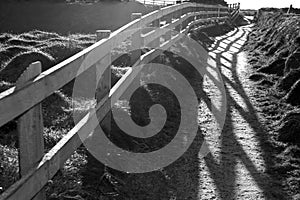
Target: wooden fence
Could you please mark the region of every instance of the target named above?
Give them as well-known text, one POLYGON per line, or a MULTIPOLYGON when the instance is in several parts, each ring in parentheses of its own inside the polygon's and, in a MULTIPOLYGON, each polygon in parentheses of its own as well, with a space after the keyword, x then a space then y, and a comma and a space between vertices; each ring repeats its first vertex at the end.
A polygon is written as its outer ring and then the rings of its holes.
POLYGON ((136 67, 142 62, 147 64, 162 52, 155 47, 160 47, 160 49, 168 49, 175 42, 181 38, 183 34, 171 35, 166 29, 176 30, 180 33, 188 34, 191 29, 197 29, 201 23, 215 23, 215 21, 221 23, 233 16, 228 11, 228 7, 216 6, 192 3, 182 3, 162 8, 146 15, 134 13, 131 22, 112 33, 108 30, 101 31, 97 31, 98 42, 73 56, 45 71, 41 72, 42 67, 40 62, 32 63, 17 81, 16 86, 5 91, 0 94, 0 126, 4 125, 11 120, 18 119, 19 154, 20 173, 21 178, 9 188, 0 195, 0 200, 24 200, 37 199, 41 200, 45 199, 45 194, 43 188, 48 181, 54 176, 64 163, 83 142, 96 127, 92 120, 95 114, 100 122, 111 109, 111 102, 115 102, 129 85, 141 69, 136 67), (101 79, 102 83, 98 89, 96 111, 87 113, 48 153, 44 154, 43 139, 43 124, 41 108, 41 103, 44 99, 52 94, 74 79, 79 75, 93 68, 105 68, 105 73, 101 79), (128 38, 128 35, 120 34, 128 30, 136 30, 132 36, 132 46, 139 48, 143 45, 156 44, 152 50, 141 56, 141 51, 132 55, 133 66, 111 89, 110 82, 110 57, 111 49, 116 47, 128 38), (142 34, 138 29, 149 26, 159 27, 165 29, 156 29, 146 34, 142 34), (167 41, 161 44, 159 38, 166 35, 167 41))
POLYGON ((233 4, 229 4, 229 11, 231 14, 231 20, 234 21, 236 20, 239 15, 240 11, 240 3, 237 3, 233 4))
POLYGON ((180 0, 181 1, 175 0, 136 0, 144 4, 149 5, 153 5, 164 6, 173 5, 177 3, 182 3, 182 1, 180 0))

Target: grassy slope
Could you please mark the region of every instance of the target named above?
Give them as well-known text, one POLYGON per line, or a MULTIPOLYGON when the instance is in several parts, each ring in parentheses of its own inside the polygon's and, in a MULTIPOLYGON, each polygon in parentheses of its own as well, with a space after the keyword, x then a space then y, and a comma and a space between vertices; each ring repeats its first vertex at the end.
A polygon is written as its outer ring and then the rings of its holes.
MULTIPOLYGON (((39 60, 42 62, 43 67, 43 71, 85 48, 95 42, 95 35, 89 35, 75 34, 67 36, 62 36, 56 33, 53 33, 41 31, 32 31, 21 34, 12 34, 6 33, 0 35, 0 58, 1 62, 0 81, 0 91, 3 91, 14 85, 17 79, 30 63, 39 60)), ((71 113, 71 104, 70 100, 65 94, 60 91, 58 91, 43 101, 43 111, 45 130, 44 128, 44 133, 46 148, 48 149, 52 146, 68 131, 70 126, 72 126, 71 113)), ((15 120, 0 128, 0 156, 1 160, 0 177, 1 186, 4 190, 18 178, 17 144, 16 135, 16 125, 15 120)))
POLYGON ((258 90, 264 90, 265 96, 259 97, 258 101, 262 110, 265 114, 264 117, 270 133, 273 138, 273 144, 278 151, 273 173, 278 173, 284 180, 285 185, 290 194, 296 199, 300 198, 299 194, 300 188, 300 137, 300 115, 299 108, 300 104, 299 91, 297 82, 300 78, 299 67, 300 69, 300 28, 299 17, 284 17, 276 8, 273 12, 261 12, 257 23, 249 37, 248 43, 246 47, 249 53, 249 61, 257 73, 253 74, 249 78, 256 82, 258 90))
POLYGON ((34 2, 20 1, 14 2, 0 1, 0 32, 7 32, 20 33, 30 31, 36 29, 64 34, 75 33, 79 32, 82 33, 94 33, 97 29, 114 30, 131 21, 131 13, 139 12, 144 14, 150 12, 153 8, 147 8, 142 4, 134 2, 119 2, 115 1, 109 2, 103 2, 86 4, 78 3, 54 3, 42 1, 32 1, 34 2))
MULTIPOLYGON (((43 67, 43 71, 54 65, 71 56, 95 42, 95 35, 91 34, 74 34, 62 35, 52 32, 34 30, 20 34, 4 33, 0 35, 0 91, 4 91, 14 85, 16 80, 28 65, 32 62, 38 60, 42 61, 43 67)), ((84 148, 80 147, 66 163, 64 167, 58 172, 54 179, 49 182, 46 188, 48 195, 50 199, 62 199, 80 196, 86 199, 98 199, 99 195, 103 197, 116 195, 120 196, 125 195, 122 191, 127 189, 127 193, 139 196, 147 195, 151 194, 158 198, 160 185, 156 186, 157 191, 150 190, 145 187, 135 194, 134 187, 122 187, 121 191, 114 191, 118 186, 112 185, 111 173, 104 177, 105 181, 95 183, 97 187, 89 180, 86 177, 95 175, 86 164, 87 162, 86 153, 84 148)), ((72 84, 69 84, 43 101, 44 133, 46 151, 56 144, 63 135, 67 133, 74 124, 71 116, 73 109, 70 91, 72 84)), ((18 179, 18 170, 17 149, 18 143, 16 133, 16 122, 13 121, 0 128, 0 192, 5 190, 10 185, 18 179)), ((167 91, 159 92, 161 89, 153 87, 140 90, 141 97, 137 97, 133 99, 131 104, 133 107, 135 101, 139 102, 143 101, 145 106, 132 108, 132 114, 136 113, 136 120, 141 120, 141 124, 147 122, 147 109, 154 103, 162 103, 171 110, 176 106, 174 102, 168 103, 164 101, 171 98, 159 97, 159 95, 168 93, 167 91), (145 119, 140 119, 141 111, 145 119)), ((129 62, 129 54, 125 53, 118 59, 113 62, 112 71, 112 82, 114 83, 125 73, 128 68, 129 62)), ((193 32, 192 37, 200 42, 203 46, 207 46, 212 41, 206 36, 217 32, 220 34, 229 30, 229 27, 225 26, 217 29, 211 28, 204 30, 206 33, 193 32)), ((134 177, 122 177, 127 181, 134 181, 135 187, 140 187, 148 176, 150 183, 158 177, 160 172, 155 172, 149 175, 134 177)), ((173 135, 168 136, 176 126, 172 119, 169 125, 166 129, 167 137, 160 142, 154 142, 155 145, 159 145, 173 135)), ((113 51, 113 56, 119 55, 127 50, 130 43, 126 42, 121 46, 113 51)), ((116 138, 116 141, 131 146, 129 140, 120 142, 120 138, 116 138)), ((175 58, 174 63, 181 63, 181 65, 189 65, 186 63, 182 63, 175 58)), ((144 147, 143 142, 134 148, 139 149, 144 147)), ((85 108, 74 108, 84 112, 85 108)), ((176 110, 171 112, 176 117, 176 110)), ((170 60, 174 59, 170 54, 170 60)), ((114 175, 119 174, 113 171, 114 175)), ((176 171, 176 167, 171 169, 176 171)))

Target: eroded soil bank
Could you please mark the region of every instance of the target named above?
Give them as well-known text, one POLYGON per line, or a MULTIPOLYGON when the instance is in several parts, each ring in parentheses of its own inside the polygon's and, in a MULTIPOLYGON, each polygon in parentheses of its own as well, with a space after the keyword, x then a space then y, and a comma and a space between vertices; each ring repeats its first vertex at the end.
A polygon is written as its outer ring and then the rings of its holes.
POLYGON ((272 10, 260 10, 260 14, 258 20, 248 38, 247 44, 245 48, 248 55, 248 61, 253 72, 248 78, 256 85, 258 107, 262 114, 262 119, 267 128, 271 144, 274 150, 274 164, 269 172, 280 177, 284 187, 290 199, 299 199, 300 183, 300 149, 299 145, 300 141, 300 111, 299 113, 300 97, 299 83, 300 75, 300 20, 299 16, 286 16, 277 9, 272 10))

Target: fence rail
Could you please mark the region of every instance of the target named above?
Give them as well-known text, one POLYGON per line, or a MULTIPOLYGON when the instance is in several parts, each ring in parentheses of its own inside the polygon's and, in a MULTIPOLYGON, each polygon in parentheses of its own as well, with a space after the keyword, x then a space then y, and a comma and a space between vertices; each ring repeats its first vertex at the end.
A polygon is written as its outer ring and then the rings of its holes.
POLYGON ((181 3, 184 1, 180 0, 179 1, 177 0, 135 0, 137 1, 144 4, 149 5, 155 5, 164 6, 173 5, 177 3, 181 3))
POLYGON ((283 15, 287 17, 300 16, 300 14, 291 13, 287 13, 283 15))
POLYGON ((156 48, 164 49, 168 49, 178 40, 192 29, 197 29, 201 23, 208 23, 223 22, 231 17, 227 7, 190 3, 183 3, 162 8, 143 16, 136 13, 132 15, 132 21, 114 32, 106 31, 97 31, 98 42, 73 56, 45 71, 40 74, 41 62, 33 63, 24 73, 19 79, 17 86, 9 89, 0 94, 0 126, 4 125, 11 120, 18 119, 20 144, 29 144, 20 150, 21 178, 9 188, 0 195, 0 200, 16 200, 45 199, 43 188, 46 184, 64 164, 64 163, 89 135, 99 124, 93 121, 95 114, 100 122, 111 109, 111 104, 117 100, 141 69, 136 67, 141 63, 148 63, 162 52, 156 48), (42 101, 75 78, 96 68, 105 71, 99 89, 99 94, 96 94, 97 102, 96 109, 87 113, 49 152, 44 155, 43 142, 42 136, 43 132, 42 115, 40 107, 42 101), (132 30, 132 46, 140 48, 151 44, 152 50, 143 55, 139 52, 131 56, 133 67, 111 88, 109 81, 110 79, 110 51, 128 39, 128 35, 123 33, 128 30, 132 30), (156 29, 147 33, 143 34, 138 29, 150 26, 163 29, 156 29), (171 35, 167 29, 175 30, 182 34, 171 35), (166 35, 167 41, 161 44, 159 38, 166 35), (32 145, 36 148, 31 150, 32 145))

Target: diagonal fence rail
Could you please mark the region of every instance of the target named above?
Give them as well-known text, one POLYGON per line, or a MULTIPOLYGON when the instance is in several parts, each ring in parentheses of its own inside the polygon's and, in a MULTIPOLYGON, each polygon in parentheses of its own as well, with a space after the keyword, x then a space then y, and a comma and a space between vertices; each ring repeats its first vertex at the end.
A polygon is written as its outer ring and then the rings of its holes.
POLYGON ((43 188, 64 164, 64 163, 83 142, 96 127, 98 124, 93 121, 95 115, 100 122, 111 109, 111 104, 117 100, 130 84, 141 68, 135 67, 143 63, 147 63, 160 55, 162 49, 166 50, 182 37, 183 34, 188 34, 190 30, 193 30, 205 27, 216 22, 223 23, 227 20, 232 19, 233 13, 238 12, 238 7, 229 10, 228 7, 193 3, 183 3, 169 6, 159 9, 143 16, 137 13, 132 14, 132 21, 114 32, 107 31, 97 31, 97 36, 98 42, 62 62, 41 73, 41 63, 37 62, 30 65, 17 82, 17 86, 0 93, 0 127, 15 119, 18 119, 18 133, 20 145, 19 155, 21 178, 9 188, 0 195, 0 200, 16 200, 45 199, 43 188), (96 94, 97 104, 95 110, 85 114, 80 120, 48 153, 44 154, 43 143, 43 128, 42 115, 40 107, 42 101, 68 83, 84 73, 91 73, 91 70, 100 70, 105 71, 102 77, 96 94), (150 46, 152 50, 142 55, 139 51, 131 55, 132 68, 126 72, 124 76, 111 88, 109 81, 111 72, 110 70, 111 50, 129 38, 129 36, 123 33, 131 29, 131 45, 135 48, 140 49, 144 47, 150 46), (145 33, 139 32, 140 28, 154 27, 153 31, 145 33), (174 35, 168 30, 175 30, 179 33, 174 35), (162 44, 160 40, 163 36, 165 40, 162 44))
POLYGON ((173 5, 177 3, 182 3, 182 1, 180 0, 181 1, 175 0, 137 0, 137 1, 146 5, 151 5, 166 6, 173 5))

